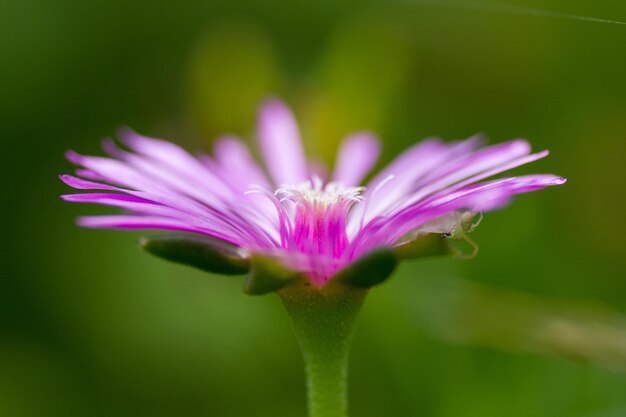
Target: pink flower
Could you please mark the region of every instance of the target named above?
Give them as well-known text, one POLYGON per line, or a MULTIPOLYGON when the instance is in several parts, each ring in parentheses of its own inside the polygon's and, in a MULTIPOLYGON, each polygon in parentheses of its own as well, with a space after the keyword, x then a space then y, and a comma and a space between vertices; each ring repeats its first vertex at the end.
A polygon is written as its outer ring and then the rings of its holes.
POLYGON ((223 137, 215 144, 213 156, 203 155, 194 156, 171 142, 144 137, 130 130, 122 132, 121 140, 131 151, 122 150, 112 140, 105 141, 104 147, 110 157, 83 156, 71 151, 67 153, 68 160, 81 167, 76 176, 62 175, 61 179, 73 188, 97 192, 61 196, 68 201, 106 205, 125 209, 125 214, 81 217, 78 222, 81 226, 99 228, 175 230, 210 236, 236 246, 241 257, 256 253, 273 257, 292 270, 303 272, 319 288, 339 270, 376 248, 400 246, 413 239, 418 232, 452 235, 464 210, 474 213, 493 210, 506 205, 513 195, 564 183, 566 179, 551 175, 529 175, 486 180, 500 173, 545 157, 548 151, 531 154, 530 146, 524 139, 483 147, 479 138, 447 143, 436 139, 424 140, 402 153, 365 186, 359 186, 378 159, 381 144, 372 133, 362 132, 350 135, 341 144, 334 172, 329 179, 315 173, 314 165, 305 158, 296 121, 288 108, 277 99, 264 102, 260 110, 258 132, 260 149, 268 173, 255 161, 242 141, 234 137, 223 137))

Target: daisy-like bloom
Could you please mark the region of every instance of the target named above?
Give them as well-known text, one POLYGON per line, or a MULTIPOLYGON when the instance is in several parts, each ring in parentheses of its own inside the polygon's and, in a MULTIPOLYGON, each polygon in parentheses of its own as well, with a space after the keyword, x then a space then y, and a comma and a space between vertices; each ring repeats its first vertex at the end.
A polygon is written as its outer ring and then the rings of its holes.
POLYGON ((61 179, 73 188, 95 192, 64 195, 66 201, 101 204, 125 209, 125 214, 81 217, 77 223, 87 228, 159 229, 189 232, 218 239, 236 247, 238 256, 245 258, 257 253, 273 258, 289 269, 303 274, 315 287, 321 287, 339 271, 379 247, 395 248, 408 244, 422 233, 437 233, 447 238, 472 229, 472 214, 490 211, 506 205, 513 195, 564 183, 566 179, 552 175, 530 175, 493 179, 497 174, 545 157, 549 151, 533 153, 525 140, 515 140, 482 148, 479 137, 456 142, 426 139, 401 154, 364 186, 362 182, 378 159, 381 144, 373 134, 367 132, 353 133, 341 143, 334 172, 328 176, 305 156, 296 122, 290 110, 279 100, 269 100, 261 106, 258 122, 258 136, 264 167, 258 164, 242 141, 234 137, 223 137, 216 142, 212 155, 193 155, 172 143, 142 136, 128 129, 120 134, 124 149, 109 139, 103 143, 109 157, 84 156, 68 151, 67 158, 80 167, 76 176, 62 175, 61 179))

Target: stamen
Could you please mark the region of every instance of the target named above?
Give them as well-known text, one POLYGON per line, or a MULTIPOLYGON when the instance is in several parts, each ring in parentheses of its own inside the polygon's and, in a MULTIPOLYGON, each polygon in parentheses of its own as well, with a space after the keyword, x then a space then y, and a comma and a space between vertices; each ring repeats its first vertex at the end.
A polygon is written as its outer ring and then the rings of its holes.
POLYGON ((348 187, 336 182, 331 182, 325 185, 319 177, 315 176, 309 181, 296 185, 286 185, 276 190, 274 194, 281 202, 290 201, 295 203, 300 202, 305 202, 313 204, 320 204, 326 206, 339 203, 344 201, 354 203, 362 201, 363 197, 361 195, 366 187, 348 187))
POLYGON ((334 273, 340 266, 348 245, 347 224, 348 213, 354 204, 363 201, 361 194, 365 187, 347 187, 342 184, 334 182, 325 184, 317 176, 308 181, 297 185, 286 185, 276 190, 273 195, 281 207, 283 213, 289 212, 289 223, 293 224, 293 228, 289 228, 286 235, 282 235, 288 243, 288 247, 297 252, 306 255, 307 265, 303 265, 314 281, 326 279, 334 273))

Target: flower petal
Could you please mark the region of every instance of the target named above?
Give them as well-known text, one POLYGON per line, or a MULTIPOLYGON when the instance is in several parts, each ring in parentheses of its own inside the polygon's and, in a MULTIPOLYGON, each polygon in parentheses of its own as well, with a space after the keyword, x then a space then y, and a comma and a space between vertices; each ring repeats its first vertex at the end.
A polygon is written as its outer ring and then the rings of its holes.
MULTIPOLYGON (((190 216, 198 216, 217 223, 229 230, 237 230, 236 236, 248 235, 247 241, 259 246, 271 244, 278 236, 270 221, 260 219, 260 214, 244 204, 243 194, 240 200, 232 199, 228 200, 211 192, 215 184, 208 182, 201 183, 197 178, 185 176, 184 172, 138 155, 127 153, 118 149, 114 153, 124 153, 125 162, 108 158, 84 156, 68 151, 67 156, 70 161, 83 166, 94 172, 96 176, 112 184, 116 184, 142 191, 119 189, 115 190, 143 198, 186 212, 190 216)), ((89 182, 82 181, 81 186, 89 186, 89 182)), ((231 196, 233 190, 227 189, 231 196)))
POLYGON ((419 185, 420 188, 442 188, 475 174, 483 172, 529 154, 531 149, 529 143, 523 139, 518 139, 482 148, 444 161, 438 168, 427 175, 419 185))
POLYGON ((114 191, 130 195, 140 199, 172 207, 190 214, 201 215, 199 216, 207 215, 207 207, 185 197, 178 195, 174 195, 162 194, 155 192, 138 191, 122 188, 87 180, 69 175, 61 175, 60 179, 68 185, 76 189, 85 190, 103 190, 114 191))
POLYGON ((102 216, 87 216, 81 217, 77 220, 77 224, 83 227, 96 228, 127 229, 148 229, 171 230, 191 232, 198 233, 214 237, 236 245, 242 245, 237 240, 220 232, 192 225, 187 222, 179 220, 154 216, 124 215, 106 215, 102 216))
POLYGON ((385 213, 396 205, 405 201, 404 199, 412 193, 421 178, 438 169, 441 164, 448 160, 471 153, 482 141, 482 137, 476 136, 460 142, 445 143, 438 139, 427 139, 415 145, 402 153, 385 168, 369 183, 367 191, 363 195, 364 199, 369 201, 367 205, 363 204, 355 207, 351 214, 349 222, 349 235, 353 236, 359 228, 359 224, 363 224, 376 217, 385 213), (377 198, 371 198, 375 192, 377 198))
POLYGON ((168 183, 178 189, 182 190, 200 200, 219 207, 220 202, 232 196, 232 190, 225 184, 223 180, 212 172, 196 158, 180 147, 164 140, 149 138, 138 134, 130 129, 125 129, 120 134, 124 143, 141 155, 136 155, 118 150, 114 156, 120 159, 128 161, 130 165, 146 173, 151 178, 158 178, 163 182, 168 183))
POLYGON ((134 214, 139 214, 151 216, 157 216, 164 219, 175 219, 192 226, 221 233, 225 235, 231 236, 239 242, 248 242, 251 230, 242 230, 207 213, 201 216, 191 215, 173 207, 166 206, 143 199, 132 196, 120 194, 100 193, 87 193, 85 194, 78 194, 62 195, 61 198, 66 201, 70 202, 98 204, 122 208, 128 210, 134 214))
POLYGON ((507 203, 515 194, 528 192, 555 185, 560 185, 566 182, 564 178, 551 175, 529 175, 500 179, 474 185, 452 192, 445 190, 437 195, 406 208, 388 217, 378 217, 372 220, 363 230, 355 240, 355 245, 359 247, 353 250, 359 253, 371 249, 372 245, 392 245, 402 237, 424 224, 440 216, 452 211, 465 208, 474 211, 490 211, 501 207, 507 203))
POLYGON ((408 206, 438 191, 445 189, 449 191, 455 190, 520 166, 543 158, 549 154, 546 150, 535 154, 528 155, 531 146, 524 140, 514 140, 482 149, 466 157, 452 162, 450 166, 442 167, 442 173, 437 176, 438 171, 425 180, 423 185, 417 189, 415 193, 408 198, 403 206, 408 206))
POLYGON ((215 158, 220 167, 228 173, 228 178, 234 185, 237 190, 243 193, 249 190, 252 185, 256 186, 269 187, 269 183, 261 168, 253 158, 245 144, 239 138, 232 136, 223 136, 217 140, 214 146, 214 152, 215 158))
POLYGON ((90 181, 70 175, 64 174, 58 177, 66 184, 76 189, 84 189, 93 190, 97 189, 102 190, 108 190, 117 191, 121 190, 117 187, 92 181, 90 181))
POLYGON ((380 154, 380 143, 376 136, 367 132, 359 132, 351 135, 345 138, 342 143, 339 150, 338 157, 333 177, 333 181, 341 183, 346 186, 354 186, 359 185, 377 161, 380 154))
POLYGON ((258 133, 262 155, 275 185, 292 184, 298 184, 307 180, 307 164, 296 120, 285 104, 278 100, 273 99, 264 103, 260 110, 258 124, 258 133))

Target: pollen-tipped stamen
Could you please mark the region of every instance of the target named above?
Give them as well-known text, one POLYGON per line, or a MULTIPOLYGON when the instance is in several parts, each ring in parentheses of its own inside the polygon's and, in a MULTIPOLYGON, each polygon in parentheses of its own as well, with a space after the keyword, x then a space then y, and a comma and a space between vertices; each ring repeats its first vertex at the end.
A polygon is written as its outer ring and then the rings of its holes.
POLYGON ((320 285, 341 266, 341 261, 349 242, 347 232, 347 217, 352 206, 362 200, 363 187, 347 187, 335 182, 324 184, 318 177, 311 180, 297 185, 284 186, 276 190, 274 194, 283 206, 292 214, 293 228, 289 241, 293 248, 299 252, 307 255, 308 263, 304 267, 316 283, 320 285))

